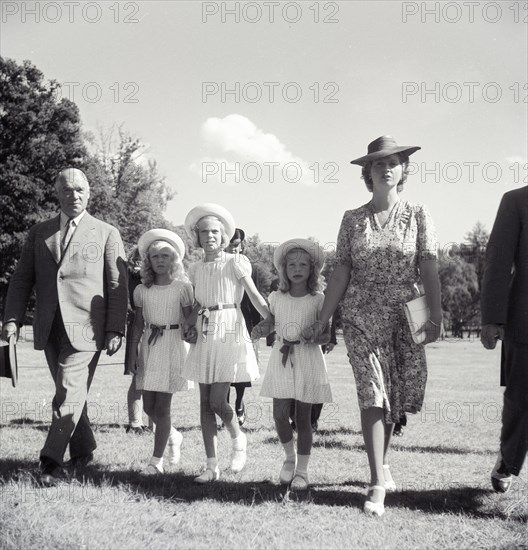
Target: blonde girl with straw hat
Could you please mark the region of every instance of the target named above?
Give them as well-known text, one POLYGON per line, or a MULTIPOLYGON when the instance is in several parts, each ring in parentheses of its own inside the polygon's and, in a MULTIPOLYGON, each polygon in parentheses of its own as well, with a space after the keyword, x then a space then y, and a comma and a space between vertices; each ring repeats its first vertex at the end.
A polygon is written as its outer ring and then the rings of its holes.
POLYGON ((273 414, 277 432, 286 456, 279 475, 280 484, 291 484, 292 490, 305 490, 309 488, 308 467, 312 445, 311 409, 313 404, 332 402, 332 396, 325 361, 320 344, 329 343, 330 333, 322 334, 318 342, 308 341, 302 333, 317 320, 324 301, 321 272, 324 262, 323 249, 314 242, 304 239, 294 239, 282 243, 274 252, 274 263, 279 275, 279 289, 269 295, 270 312, 272 316, 256 326, 252 333, 252 338, 259 339, 275 329, 276 334, 261 392, 262 396, 273 398, 273 414), (296 453, 293 430, 289 420, 292 403, 295 403, 295 420, 298 437, 296 453))
POLYGON ((203 249, 203 259, 189 266, 189 275, 194 288, 196 302, 192 315, 186 323, 185 336, 192 344, 184 369, 184 376, 200 384, 200 415, 202 432, 206 454, 206 466, 204 472, 194 480, 198 483, 206 483, 218 480, 220 473, 217 455, 217 433, 216 414, 220 417, 230 435, 232 444, 231 471, 238 474, 246 464, 247 436, 241 431, 235 411, 228 401, 229 388, 232 383, 252 382, 259 377, 258 363, 249 337, 240 305, 245 291, 255 307, 264 318, 269 313, 265 300, 259 293, 251 277, 252 269, 249 261, 244 255, 227 253, 225 249, 234 235, 235 223, 231 214, 219 204, 207 203, 193 208, 188 214, 185 221, 186 230, 196 246, 203 249))
POLYGON ((168 463, 175 466, 180 460, 180 449, 183 437, 171 424, 171 405, 173 393, 194 387, 181 375, 187 352, 187 346, 182 337, 183 320, 192 313, 193 299, 193 290, 184 271, 182 260, 185 254, 185 245, 178 235, 165 229, 153 229, 140 236, 138 248, 143 264, 141 270, 142 283, 135 288, 133 297, 136 309, 131 338, 133 343, 141 340, 139 348, 133 345, 128 357, 127 369, 136 374, 136 388, 142 392, 145 411, 156 425, 153 456, 143 472, 147 474, 164 473, 163 456, 167 446, 169 452, 168 463))

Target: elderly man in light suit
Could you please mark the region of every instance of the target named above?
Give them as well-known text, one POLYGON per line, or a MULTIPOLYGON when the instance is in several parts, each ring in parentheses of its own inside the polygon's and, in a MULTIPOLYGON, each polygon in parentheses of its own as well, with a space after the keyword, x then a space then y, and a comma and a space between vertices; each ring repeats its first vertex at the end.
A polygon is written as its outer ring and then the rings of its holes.
POLYGON ((503 340, 502 349, 501 385, 505 386, 499 456, 491 475, 492 486, 498 493, 510 490, 513 475, 519 475, 528 450, 528 186, 505 193, 502 199, 490 237, 486 252, 486 259, 481 298, 482 331, 481 340, 486 349, 494 349, 498 339, 503 340))
POLYGON ((87 414, 86 399, 102 348, 111 356, 119 349, 125 330, 127 307, 127 281, 124 250, 120 234, 116 228, 93 217, 85 211, 91 191, 86 177, 82 171, 69 167, 58 174, 55 185, 61 210, 60 214, 52 219, 37 224, 31 228, 20 259, 9 285, 4 314, 3 338, 13 334, 21 327, 31 290, 36 287, 36 307, 34 319, 34 348, 44 351, 55 386, 51 427, 40 455, 42 485, 53 485, 65 474, 62 468, 65 451, 69 443, 71 465, 78 467, 87 464, 92 458, 96 445, 87 414))

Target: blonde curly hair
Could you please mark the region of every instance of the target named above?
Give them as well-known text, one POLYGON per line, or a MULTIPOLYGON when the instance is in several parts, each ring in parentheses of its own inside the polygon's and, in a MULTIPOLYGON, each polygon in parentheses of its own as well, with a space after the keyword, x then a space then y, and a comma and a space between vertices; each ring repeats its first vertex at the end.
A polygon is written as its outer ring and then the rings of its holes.
POLYGON ((189 280, 183 266, 182 262, 173 246, 166 241, 160 240, 151 242, 146 255, 143 259, 140 274, 142 283, 148 288, 154 284, 155 278, 155 273, 152 267, 149 256, 151 250, 166 247, 170 249, 172 253, 172 259, 169 271, 170 280, 179 280, 185 282, 189 282, 189 280))
POLYGON ((279 290, 283 293, 290 291, 290 282, 287 276, 286 265, 286 257, 293 252, 298 253, 299 251, 307 254, 310 258, 310 275, 307 282, 307 286, 311 294, 314 295, 318 292, 322 292, 325 286, 324 278, 320 272, 316 268, 314 258, 305 250, 301 248, 291 248, 286 255, 285 253, 281 258, 279 262, 279 268, 278 272, 279 280, 279 290))
POLYGON ((217 221, 220 225, 220 229, 222 237, 222 241, 221 248, 224 249, 229 245, 230 239, 227 233, 224 225, 222 221, 217 217, 213 215, 206 215, 198 220, 195 225, 190 228, 194 248, 202 248, 200 243, 199 236, 199 224, 204 220, 211 219, 217 221))

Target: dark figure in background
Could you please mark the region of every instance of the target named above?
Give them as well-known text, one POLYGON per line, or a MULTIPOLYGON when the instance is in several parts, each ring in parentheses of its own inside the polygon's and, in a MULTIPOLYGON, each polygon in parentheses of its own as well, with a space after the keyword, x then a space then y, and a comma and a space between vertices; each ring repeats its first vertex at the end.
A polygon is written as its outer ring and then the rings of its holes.
MULTIPOLYGON (((253 327, 261 321, 261 316, 251 302, 247 294, 245 292, 240 306, 247 328, 250 335, 253 327)), ((251 387, 251 382, 243 382, 230 384, 236 389, 236 394, 235 409, 240 427, 245 423, 245 405, 243 399, 246 387, 251 387)), ((226 252, 235 254, 244 252, 245 239, 245 233, 241 228, 236 228, 234 235, 229 244, 226 248, 226 252)), ((257 362, 259 357, 258 348, 258 342, 253 344, 257 362)))
POLYGON ((507 192, 502 198, 486 250, 486 258, 481 296, 481 306, 482 328, 481 341, 486 349, 495 349, 498 338, 502 340, 501 385, 505 386, 499 451, 497 461, 491 473, 492 486, 496 492, 506 492, 511 488, 512 475, 519 476, 528 450, 528 186, 507 192))
MULTIPOLYGON (((272 347, 276 337, 276 333, 275 332, 271 332, 270 334, 266 336, 266 344, 268 347, 272 347)), ((278 277, 274 279, 273 279, 270 285, 270 293, 278 290, 279 288, 279 279, 278 277)))
POLYGON ((150 417, 148 427, 143 424, 142 418, 143 414, 142 391, 136 388, 136 374, 131 372, 127 368, 128 361, 134 346, 138 347, 138 343, 133 341, 131 337, 135 318, 135 305, 133 297, 135 288, 141 283, 140 269, 142 261, 136 246, 128 258, 127 267, 128 274, 129 308, 127 318, 127 336, 124 365, 125 365, 124 374, 133 376, 127 394, 127 403, 129 423, 126 428, 126 433, 140 434, 153 429, 153 423, 150 417))

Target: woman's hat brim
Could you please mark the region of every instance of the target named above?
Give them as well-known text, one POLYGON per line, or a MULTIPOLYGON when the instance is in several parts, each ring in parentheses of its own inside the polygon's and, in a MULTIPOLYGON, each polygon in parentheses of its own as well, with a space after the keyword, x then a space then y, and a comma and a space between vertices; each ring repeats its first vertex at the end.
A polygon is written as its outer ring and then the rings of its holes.
POLYGON ((291 239, 282 243, 274 252, 273 261, 275 268, 279 271, 282 258, 292 250, 301 249, 308 253, 312 258, 314 260, 315 266, 319 273, 321 272, 324 266, 324 249, 317 243, 308 239, 296 238, 298 239, 291 239))
POLYGON ((198 222, 201 219, 206 216, 216 216, 223 224, 230 241, 232 239, 235 232, 236 227, 234 218, 228 210, 222 206, 214 203, 204 203, 206 204, 199 205, 195 207, 187 214, 184 225, 188 235, 191 237, 193 236, 192 230, 198 222))
POLYGON ((366 155, 358 158, 351 161, 350 160, 351 164, 356 164, 362 166, 377 159, 399 153, 405 153, 408 157, 422 148, 418 146, 397 146, 380 150, 366 155))
POLYGON ((175 233, 169 230, 163 229, 152 229, 143 234, 138 241, 138 250, 141 258, 145 258, 148 252, 148 250, 151 244, 156 241, 164 241, 170 244, 175 250, 180 260, 184 259, 185 253, 185 245, 182 239, 175 233))

